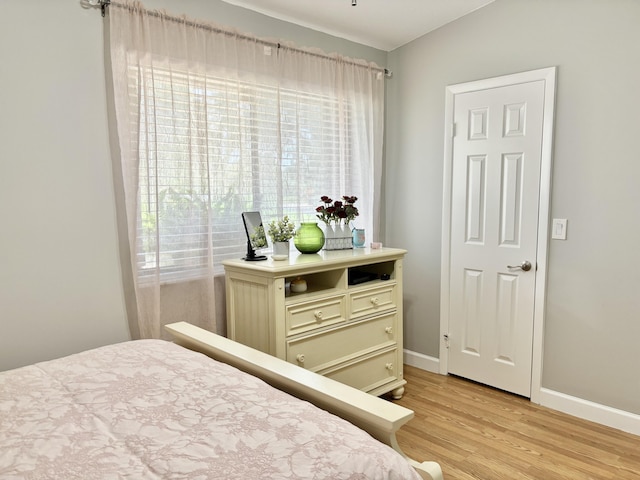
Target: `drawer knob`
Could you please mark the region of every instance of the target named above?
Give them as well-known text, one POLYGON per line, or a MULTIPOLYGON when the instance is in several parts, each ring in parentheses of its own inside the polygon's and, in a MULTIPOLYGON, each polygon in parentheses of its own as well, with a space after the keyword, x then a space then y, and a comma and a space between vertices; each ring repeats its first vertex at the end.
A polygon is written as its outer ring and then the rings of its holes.
POLYGON ((372 297, 370 300, 370 301, 374 306, 378 306, 380 302, 379 301, 378 297, 372 297))
POLYGON ((323 314, 321 310, 318 310, 314 312, 314 316, 317 320, 321 320, 323 318, 323 314))
POLYGON ((393 363, 387 363, 385 366, 386 369, 390 371, 394 370, 393 369, 393 363))
POLYGON ((388 326, 385 328, 385 332, 388 334, 392 334, 393 332, 393 327, 389 326, 388 326))
POLYGON ((303 354, 298 354, 296 357, 297 361, 300 363, 304 363, 305 361, 305 355, 303 354))

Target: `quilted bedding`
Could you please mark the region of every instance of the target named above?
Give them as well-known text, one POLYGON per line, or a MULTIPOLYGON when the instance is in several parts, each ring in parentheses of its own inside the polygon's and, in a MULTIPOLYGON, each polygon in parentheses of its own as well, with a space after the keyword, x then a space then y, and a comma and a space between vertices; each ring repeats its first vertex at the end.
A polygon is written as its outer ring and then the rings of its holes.
POLYGON ((64 358, 0 373, 0 479, 232 479, 420 479, 401 455, 344 420, 273 388, 260 380, 200 354, 162 340, 140 340, 104 347, 64 358))

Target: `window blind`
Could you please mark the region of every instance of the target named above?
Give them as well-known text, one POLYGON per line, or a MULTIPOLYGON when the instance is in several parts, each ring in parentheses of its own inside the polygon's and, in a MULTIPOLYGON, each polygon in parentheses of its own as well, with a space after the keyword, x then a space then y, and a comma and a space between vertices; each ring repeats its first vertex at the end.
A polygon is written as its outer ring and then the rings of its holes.
POLYGON ((353 160, 352 135, 353 104, 329 95, 145 66, 131 66, 128 72, 129 98, 140 114, 137 142, 139 157, 139 211, 136 254, 139 276, 143 277, 158 269, 167 280, 201 276, 212 261, 216 272, 222 270, 221 260, 243 256, 246 251, 246 239, 240 215, 244 211, 260 211, 266 227, 270 220, 287 215, 297 224, 304 220, 315 220, 315 209, 322 195, 358 195, 367 180, 353 160))

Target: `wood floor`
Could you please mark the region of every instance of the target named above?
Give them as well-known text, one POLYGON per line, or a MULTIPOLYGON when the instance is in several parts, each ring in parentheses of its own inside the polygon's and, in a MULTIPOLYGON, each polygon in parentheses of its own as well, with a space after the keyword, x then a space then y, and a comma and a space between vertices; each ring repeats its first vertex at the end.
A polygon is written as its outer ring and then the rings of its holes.
POLYGON ((640 437, 576 418, 533 404, 526 399, 461 379, 434 374, 407 366, 404 373, 408 383, 403 398, 396 402, 415 411, 415 417, 399 431, 398 440, 406 455, 420 461, 431 460, 440 462, 446 480, 480 480, 525 479, 545 480, 566 479, 598 479, 640 480, 640 437))

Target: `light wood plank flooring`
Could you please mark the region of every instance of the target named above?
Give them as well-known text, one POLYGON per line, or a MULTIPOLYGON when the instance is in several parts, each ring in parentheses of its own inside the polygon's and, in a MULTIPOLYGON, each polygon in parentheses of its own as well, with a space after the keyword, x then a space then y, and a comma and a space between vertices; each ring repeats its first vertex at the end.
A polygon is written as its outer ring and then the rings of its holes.
POLYGON ((574 479, 599 479, 640 480, 640 437, 573 417, 533 404, 526 399, 455 377, 438 375, 415 368, 405 366, 405 377, 408 382, 403 398, 396 402, 415 411, 415 417, 398 432, 399 444, 408 456, 420 461, 431 460, 440 462, 446 480, 472 480, 533 479, 537 480, 574 479))

